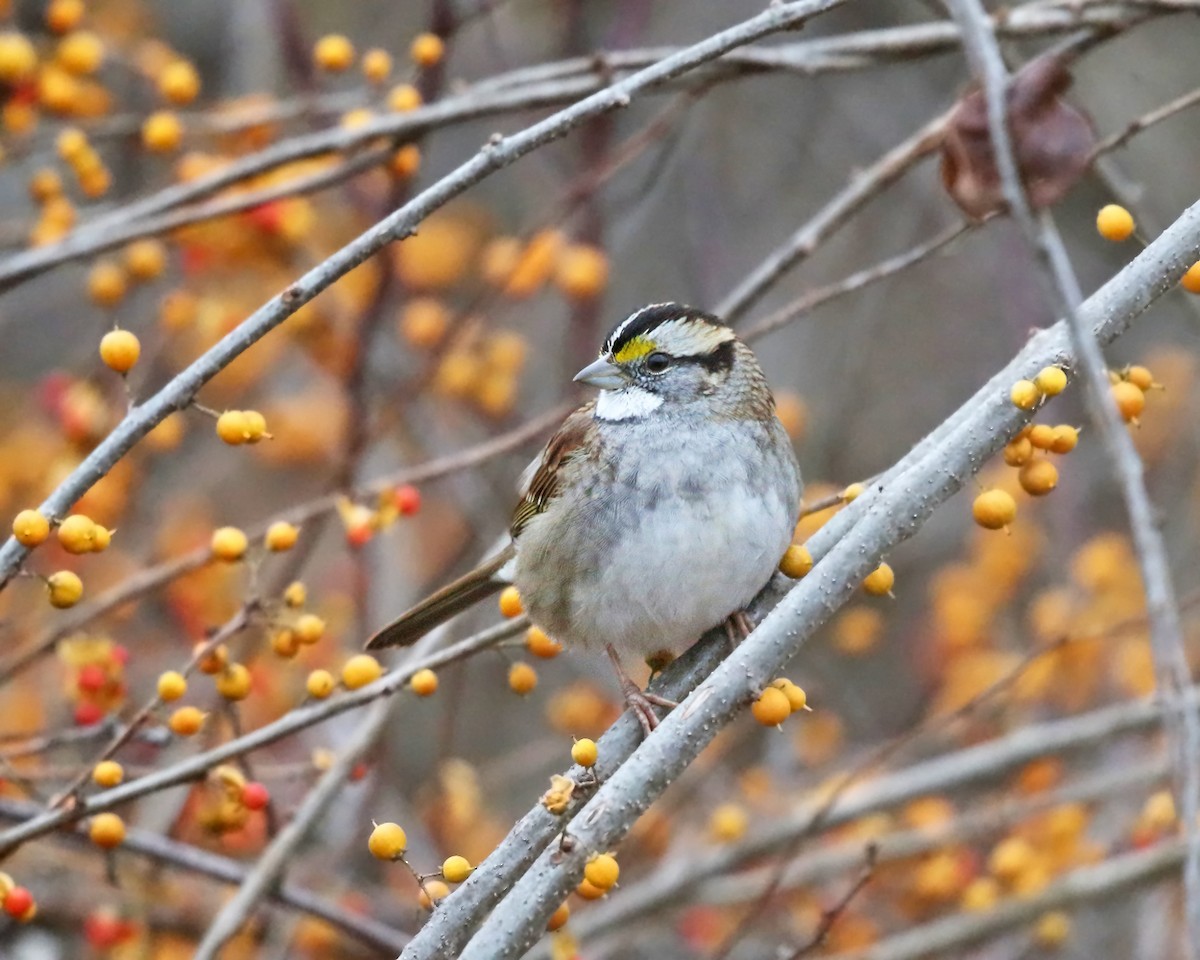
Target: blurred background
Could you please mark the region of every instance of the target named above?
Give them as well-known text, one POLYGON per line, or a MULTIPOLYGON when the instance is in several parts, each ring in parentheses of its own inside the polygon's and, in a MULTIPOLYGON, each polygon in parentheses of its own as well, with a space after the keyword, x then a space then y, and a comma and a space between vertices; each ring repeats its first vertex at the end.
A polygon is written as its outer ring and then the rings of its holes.
MULTIPOLYGON (((338 671, 372 631, 426 592, 468 568, 506 529, 518 475, 578 394, 570 379, 616 323, 642 304, 673 299, 715 310, 757 266, 914 132, 952 108, 970 79, 939 3, 854 2, 754 48, 781 51, 783 63, 697 72, 534 152, 437 211, 409 238, 351 272, 204 386, 198 408, 173 413, 74 508, 114 532, 104 556, 80 557, 51 541, 26 564, 39 576, 70 569, 86 586, 79 608, 54 610, 36 577, 16 579, 0 595, 0 813, 8 826, 88 772, 108 741, 206 637, 249 609, 224 646, 250 677, 250 694, 230 699, 203 673, 192 674, 186 701, 210 712, 194 739, 169 733, 172 705, 156 704, 118 758, 130 780, 277 719, 309 697, 312 670, 338 671), (223 443, 210 413, 261 411, 271 439, 223 443), (252 543, 242 563, 211 562, 213 530, 244 528, 252 543), (282 518, 300 527, 296 548, 276 552, 259 545, 266 524, 282 518), (319 642, 287 640, 304 613, 323 622, 319 642), (294 580, 305 585, 303 604, 283 600, 294 580), (501 452, 473 449, 497 436, 512 440, 501 452)), ((340 4, 310 0, 8 0, 0 46, 4 166, 0 172, 0 514, 35 507, 124 416, 292 280, 473 155, 495 133, 515 133, 624 68, 617 51, 651 51, 637 66, 760 12, 760 3, 494 0, 340 4), (459 108, 423 128, 272 164, 271 151, 307 138, 534 85, 528 106, 478 115, 459 108), (155 212, 198 213, 190 224, 154 224, 133 205, 248 163, 248 174, 155 212), (137 334, 141 358, 124 379, 101 363, 96 345, 115 326, 137 334), (96 236, 152 225, 107 250, 96 236), (19 272, 30 251, 51 260, 33 276, 19 272), (577 58, 573 72, 520 73, 577 58)), ((623 885, 660 880, 668 866, 744 839, 855 770, 870 777, 1015 730, 1150 694, 1154 684, 1140 585, 1119 494, 1073 388, 1036 419, 1083 428, 1050 496, 1031 498, 999 458, 980 477, 1017 495, 1020 513, 1008 536, 973 525, 968 488, 890 558, 894 595, 856 597, 803 651, 789 671, 815 709, 776 732, 739 720, 641 822, 621 852, 623 885), (900 736, 904 747, 883 761, 877 750, 900 736)), ((791 956, 857 874, 853 864, 764 896, 755 885, 772 864, 934 823, 948 839, 881 865, 813 951, 852 953, 919 925, 1040 891, 1068 874, 1175 835, 1161 766, 1073 801, 1071 785, 1162 750, 1146 731, 1024 765, 744 860, 642 913, 604 921, 630 889, 577 911, 550 948, 563 957, 791 956), (985 829, 954 831, 964 812, 1010 810, 985 829), (995 849, 1018 839, 1028 860, 997 868, 995 849), (1047 842, 1047 810, 1069 825, 1047 842)), ((415 871, 434 874, 447 854, 480 861, 568 763, 572 737, 598 737, 619 711, 607 664, 582 651, 542 660, 517 642, 441 669, 435 697, 401 696, 385 732, 290 864, 287 877, 339 906, 411 934, 425 915, 411 871, 374 861, 365 846, 372 819, 404 824, 415 871), (517 697, 509 677, 516 661, 536 668, 536 689, 517 697)), ((1017 226, 997 217, 905 269, 822 305, 753 343, 773 383, 814 503, 885 470, 969 397, 1053 316, 1017 226)), ((25 844, 1 866, 36 897, 38 917, 0 923, 0 952, 9 957, 188 956, 229 890, 186 866, 51 835, 25 844)), ((1008 6, 1008 21, 1033 24, 1003 46, 1013 70, 1086 24, 1108 32, 1070 64, 1069 100, 1104 137, 1200 86, 1196 13, 1150 3, 1034 2, 1008 6)), ((1098 288, 1197 197, 1200 114, 1193 108, 1146 129, 1078 178, 1054 210, 1086 293, 1098 288), (1098 235, 1096 210, 1115 201, 1130 207, 1138 229, 1122 243, 1098 235)), ((1197 297, 1179 289, 1165 294, 1107 356, 1114 371, 1144 365, 1155 381, 1135 434, 1164 527, 1195 655, 1197 297)), ((118 808, 127 826, 251 864, 362 721, 351 711, 251 754, 241 775, 270 789, 269 810, 246 809, 217 775, 118 808)), ((847 215, 737 319, 743 327, 965 220, 940 178, 935 149, 847 215)), ((1178 889, 1147 882, 1134 897, 1010 927, 954 956, 1177 956, 1181 940, 1178 889)), ((227 956, 382 956, 353 933, 276 904, 229 947, 227 956)), ((456 638, 499 619, 490 602, 451 628, 456 638)), ((802 521, 799 541, 831 513, 802 521)))

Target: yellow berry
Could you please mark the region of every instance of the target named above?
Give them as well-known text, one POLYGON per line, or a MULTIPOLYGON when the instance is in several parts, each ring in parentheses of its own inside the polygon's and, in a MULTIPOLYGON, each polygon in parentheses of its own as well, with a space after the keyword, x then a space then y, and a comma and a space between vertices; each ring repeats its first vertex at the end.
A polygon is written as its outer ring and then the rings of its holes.
POLYGON ((988 868, 991 873, 1002 880, 1010 881, 1026 870, 1035 858, 1034 852, 1027 841, 1018 837, 1010 837, 1003 840, 993 848, 988 859, 988 868))
POLYGON ((609 272, 608 260, 603 251, 589 244, 573 244, 563 250, 557 260, 554 273, 554 284, 567 296, 574 299, 590 299, 599 295, 607 285, 609 272))
POLYGON ((607 891, 592 884, 585 879, 580 882, 575 891, 580 898, 586 900, 596 900, 605 896, 607 891))
POLYGON ((89 517, 81 514, 73 514, 64 519, 57 529, 57 537, 61 546, 69 553, 77 555, 92 552, 95 537, 96 525, 89 517))
POLYGON ((222 671, 228 662, 228 651, 224 644, 219 644, 214 648, 205 652, 208 645, 206 641, 200 641, 193 647, 193 656, 198 657, 197 666, 200 671, 207 675, 214 675, 222 671))
POLYGON ((397 824, 392 822, 386 822, 374 826, 368 841, 368 848, 372 855, 381 860, 391 861, 403 856, 406 850, 407 842, 406 832, 397 824))
POLYGON ((410 685, 415 695, 425 697, 433 695, 438 690, 438 677, 433 670, 426 668, 418 671, 411 678, 410 685))
POLYGON ((162 673, 157 680, 157 695, 163 702, 171 702, 182 698, 187 690, 187 680, 181 673, 172 670, 162 673))
POLYGON ((418 898, 420 905, 425 909, 431 909, 433 905, 448 896, 450 891, 447 885, 440 880, 432 879, 424 882, 418 898))
POLYGON ((335 679, 329 671, 322 669, 317 669, 310 672, 306 680, 306 689, 308 694, 315 699, 325 699, 333 693, 336 685, 335 679))
POLYGON ((184 105, 193 101, 198 95, 200 88, 200 78, 194 66, 187 61, 177 60, 169 64, 162 70, 157 79, 158 90, 167 101, 177 105, 184 105))
POLYGON ((788 700, 791 711, 795 712, 809 709, 807 705, 807 696, 805 691, 788 678, 779 678, 772 682, 772 686, 782 691, 788 700))
POLYGON ((440 343, 450 325, 451 313, 442 300, 432 297, 416 297, 409 300, 402 309, 398 323, 401 336, 412 345, 419 348, 430 348, 440 343))
POLYGON ((106 550, 111 543, 112 531, 97 523, 94 527, 91 552, 98 552, 106 550))
POLYGON ((574 762, 584 767, 591 767, 597 762, 598 754, 598 747, 594 740, 587 738, 576 740, 572 747, 571 755, 574 762))
POLYGON ((880 565, 865 578, 862 585, 864 590, 870 595, 881 596, 890 594, 895 581, 894 570, 885 562, 880 565))
POLYGON ((52 606, 61 609, 65 609, 73 606, 83 597, 83 585, 81 579, 73 572, 64 570, 56 572, 46 579, 49 590, 49 600, 52 606))
POLYGON ((82 20, 85 13, 83 0, 52 0, 46 7, 45 21, 49 30, 56 34, 63 34, 76 28, 82 20))
POLYGON ((1183 288, 1187 291, 1194 294, 1200 294, 1200 260, 1187 270, 1180 281, 1183 288))
POLYGON ((199 708, 192 706, 184 706, 175 710, 169 718, 168 725, 172 732, 180 736, 191 736, 198 732, 202 726, 206 715, 199 708))
POLYGON ((999 901, 1001 893, 999 886, 993 878, 984 876, 976 878, 969 883, 963 892, 960 903, 964 911, 980 913, 991 910, 999 901))
POLYGON ((1099 233, 1104 239, 1117 242, 1125 240, 1134 233, 1135 226, 1133 217, 1124 207, 1114 204, 1110 204, 1101 208, 1097 215, 1096 226, 1099 233))
POLYGON ((973 502, 972 510, 975 521, 981 526, 987 529, 1000 529, 1009 525, 1016 519, 1016 502, 1010 494, 1000 489, 992 489, 979 494, 973 502))
POLYGON ((136 335, 127 330, 117 329, 109 332, 102 337, 99 350, 102 361, 111 369, 124 375, 136 364, 140 356, 141 345, 136 335))
POLYGON ((162 153, 176 150, 182 142, 184 130, 182 122, 177 114, 172 111, 162 110, 150 114, 142 124, 141 133, 142 144, 151 152, 162 153))
POLYGON ((1058 471, 1054 464, 1049 460, 1043 457, 1034 457, 1019 470, 1018 479, 1023 489, 1032 496, 1041 496, 1047 494, 1057 487, 1058 477, 1058 471))
POLYGON ((125 260, 128 271, 133 278, 140 281, 153 280, 162 274, 165 269, 167 260, 167 251, 164 244, 154 239, 143 239, 131 243, 125 250, 125 260))
POLYGON ((372 83, 380 83, 390 74, 392 67, 392 59, 390 54, 385 50, 378 48, 374 48, 365 52, 362 61, 362 68, 365 78, 372 83))
POLYGON ((337 34, 329 34, 320 38, 315 45, 313 55, 315 64, 322 69, 333 72, 344 71, 352 65, 355 54, 354 46, 349 39, 343 35, 337 34))
POLYGON ((264 538, 267 549, 276 552, 288 551, 297 543, 299 530, 293 525, 283 521, 276 521, 269 526, 264 538))
POLYGON ((445 880, 451 883, 461 883, 469 877, 473 869, 469 861, 464 857, 457 855, 447 857, 442 866, 442 874, 445 880))
POLYGON ((1007 444, 1003 450, 1003 459, 1008 466, 1017 467, 1028 461, 1033 452, 1033 446, 1030 437, 1028 435, 1016 438, 1007 444))
POLYGON ((499 608, 501 615, 507 618, 514 618, 523 614, 523 607, 518 590, 514 585, 504 588, 499 597, 499 608))
POLYGON ((513 692, 522 695, 527 695, 535 689, 538 681, 537 673, 532 666, 523 662, 513 663, 508 672, 508 685, 513 692))
POLYGON ((1037 405, 1042 396, 1041 392, 1033 381, 1023 379, 1017 381, 1010 390, 1010 398, 1013 404, 1023 410, 1031 410, 1037 405))
POLYGON ((227 410, 220 414, 216 423, 216 431, 220 439, 229 445, 239 445, 246 442, 248 434, 248 423, 244 412, 237 410, 227 410))
POLYGON ((112 760, 104 760, 95 765, 92 772, 92 779, 98 786, 109 788, 119 785, 124 780, 124 770, 120 763, 112 760))
POLYGON ((103 259, 95 265, 88 276, 88 292, 91 299, 98 305, 108 307, 114 306, 122 300, 126 292, 127 282, 123 268, 114 262, 103 259))
POLYGON ((37 67, 37 54, 33 45, 25 35, 15 32, 0 33, 0 81, 13 85, 31 77, 37 67))
POLYGON ((306 613, 297 618, 294 629, 299 641, 307 646, 316 643, 325 635, 326 623, 322 618, 314 614, 306 613))
POLYGON ((1057 454, 1063 454, 1071 452, 1076 447, 1078 440, 1078 429, 1069 425, 1059 425, 1053 428, 1050 450, 1057 454))
POLYGON ((410 55, 414 63, 421 67, 428 68, 437 64, 442 58, 444 54, 444 44, 441 38, 431 33, 421 33, 416 36, 412 42, 410 49, 410 55))
POLYGON ((754 702, 751 707, 752 714, 757 722, 765 726, 777 726, 783 723, 791 714, 791 707, 788 696, 781 690, 773 686, 765 689, 754 702))
POLYGON ((734 803, 727 803, 719 806, 714 810, 709 820, 709 833, 717 842, 728 843, 738 840, 745 834, 749 824, 749 819, 745 809, 741 805, 734 803))
POLYGON ((559 905, 547 923, 546 928, 548 932, 553 932, 562 928, 568 921, 570 914, 569 904, 565 902, 559 905))
POLYGON ((394 112, 406 112, 417 109, 422 103, 422 97, 416 87, 410 84, 400 84, 390 90, 387 99, 387 108, 394 112))
POLYGON ((217 677, 215 683, 218 693, 226 699, 232 701, 239 701, 245 699, 251 691, 251 678, 248 668, 244 665, 236 662, 228 664, 225 668, 217 677))
POLYGON ((1145 408, 1145 395, 1143 390, 1135 384, 1126 380, 1122 380, 1112 385, 1110 389, 1114 400, 1123 419, 1127 422, 1134 422, 1145 408))
POLYGON ((103 64, 105 49, 102 40, 93 32, 80 30, 69 34, 60 41, 55 53, 55 60, 68 72, 77 75, 88 75, 94 73, 103 64))
POLYGON ((20 512, 14 519, 12 526, 13 536, 23 545, 30 548, 38 546, 48 538, 50 530, 50 524, 46 517, 36 510, 27 509, 20 512))
POLYGON ((1049 450, 1053 441, 1053 427, 1046 424, 1034 424, 1027 435, 1027 437, 1032 447, 1043 450, 1049 450))
POLYGON ((608 891, 616 885, 619 877, 619 866, 615 857, 608 853, 593 855, 586 864, 584 870, 584 879, 598 889, 608 891))
POLYGON ((538 627, 532 625, 527 632, 525 643, 526 648, 532 655, 544 659, 551 659, 557 656, 563 649, 562 645, 550 637, 538 627))
POLYGON ((799 579, 806 575, 813 567, 813 559, 808 548, 803 545, 792 545, 786 551, 780 563, 779 568, 784 575, 792 579, 799 579))
POLYGON ((224 562, 234 562, 241 559, 248 548, 248 539, 246 535, 241 529, 229 526, 217 529, 213 534, 211 542, 211 549, 213 557, 224 562))
POLYGON ((342 682, 350 690, 361 688, 373 682, 381 677, 383 672, 381 665, 374 657, 368 654, 358 654, 348 660, 342 670, 342 682))
POLYGON ((1125 378, 1137 386, 1145 392, 1157 386, 1152 373, 1148 368, 1142 365, 1131 365, 1126 371, 1125 378))
POLYGON ((105 849, 111 849, 120 845, 125 840, 126 830, 123 820, 116 814, 109 812, 102 812, 93 817, 89 826, 89 838, 98 846, 105 849))
POLYGON ((1034 939, 1041 947, 1052 948, 1060 946, 1065 942, 1070 933, 1070 919, 1066 913, 1061 911, 1051 911, 1042 915, 1037 922, 1034 929, 1034 939))
POLYGON ((1055 396, 1063 392, 1067 384, 1067 376, 1064 370, 1056 366, 1049 366, 1044 368, 1036 375, 1034 382, 1038 389, 1047 396, 1055 396))

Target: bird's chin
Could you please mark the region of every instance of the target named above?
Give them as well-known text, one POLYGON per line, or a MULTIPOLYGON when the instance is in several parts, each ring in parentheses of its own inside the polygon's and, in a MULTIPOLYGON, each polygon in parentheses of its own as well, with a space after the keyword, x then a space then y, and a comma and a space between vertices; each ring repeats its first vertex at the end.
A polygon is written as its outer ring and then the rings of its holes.
POLYGON ((595 416, 599 419, 607 421, 621 421, 642 418, 659 408, 664 401, 661 397, 635 385, 627 385, 620 389, 602 391, 596 401, 595 416))

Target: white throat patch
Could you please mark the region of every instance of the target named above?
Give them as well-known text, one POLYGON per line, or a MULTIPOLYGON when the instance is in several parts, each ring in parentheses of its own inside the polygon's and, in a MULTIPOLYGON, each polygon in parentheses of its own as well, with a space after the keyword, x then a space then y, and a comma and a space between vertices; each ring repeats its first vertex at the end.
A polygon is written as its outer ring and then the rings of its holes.
POLYGON ((597 400, 595 410, 595 416, 600 419, 610 421, 619 421, 643 417, 661 406, 663 402, 662 398, 642 388, 630 385, 619 390, 601 390, 597 400))

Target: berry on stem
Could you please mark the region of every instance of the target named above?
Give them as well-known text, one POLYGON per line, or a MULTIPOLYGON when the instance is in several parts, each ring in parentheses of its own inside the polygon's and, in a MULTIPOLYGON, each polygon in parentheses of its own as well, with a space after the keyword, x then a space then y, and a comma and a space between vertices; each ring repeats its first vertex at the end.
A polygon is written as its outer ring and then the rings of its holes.
POLYGON ((391 822, 386 822, 374 826, 368 840, 368 848, 372 855, 381 860, 391 861, 402 857, 406 850, 407 840, 406 833, 398 824, 391 822))
POLYGON ((126 374, 134 367, 140 356, 141 346, 138 337, 128 330, 116 329, 104 335, 100 343, 99 351, 101 359, 110 369, 121 374, 126 374))
POLYGON ((21 545, 31 548, 38 546, 48 538, 50 530, 49 520, 37 510, 27 509, 21 511, 14 519, 12 526, 13 535, 21 545))
POLYGON ((789 717, 792 711, 789 699, 785 693, 777 687, 772 686, 764 689, 751 706, 751 711, 756 721, 764 726, 779 726, 789 717))
POLYGON ((1012 496, 1005 491, 998 489, 993 489, 980 493, 973 502, 972 509, 974 520, 982 527, 993 530, 1003 528, 1014 522, 1016 515, 1016 503, 1012 496))
POLYGON ((1133 234, 1135 227, 1134 219, 1127 209, 1117 204, 1110 204, 1101 208, 1097 215, 1096 226, 1099 233, 1104 239, 1116 242, 1124 241, 1133 234))
POLYGON ((415 695, 422 697, 432 696, 438 690, 438 677, 433 670, 426 668, 415 672, 410 681, 410 685, 415 695))

